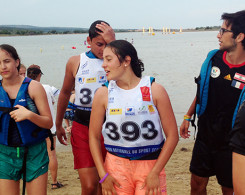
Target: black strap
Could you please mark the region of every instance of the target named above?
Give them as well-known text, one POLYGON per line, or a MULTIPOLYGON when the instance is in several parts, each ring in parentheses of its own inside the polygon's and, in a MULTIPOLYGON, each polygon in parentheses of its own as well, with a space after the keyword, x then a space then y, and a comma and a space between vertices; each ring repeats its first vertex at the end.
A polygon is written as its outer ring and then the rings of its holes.
MULTIPOLYGON (((196 119, 196 109, 197 103, 198 99, 197 101, 198 93, 198 86, 197 88, 196 95, 196 99, 194 111, 193 117, 191 121, 192 128, 193 126, 195 130, 194 131, 193 139, 195 140, 196 138, 196 132, 197 134, 195 121, 196 119)), ((200 79, 200 77, 196 78, 195 76, 194 80, 195 78, 195 82, 197 85, 200 79)))
POLYGON ((9 113, 14 110, 19 109, 15 107, 11 108, 5 107, 0 107, 0 111, 2 111, 4 113, 9 113))
MULTIPOLYGON (((3 112, 0 117, 0 127, 1 127, 2 120, 3 114, 9 113, 14 110, 19 109, 14 107, 15 108, 1 107, 0 106, 0 111, 2 111, 3 112)), ((2 131, 2 128, 0 128, 0 132, 2 131)))
POLYGON ((23 174, 23 182, 22 195, 25 195, 26 181, 26 167, 27 157, 28 151, 28 147, 25 147, 24 152, 24 157, 23 161, 22 170, 21 170, 23 174))
POLYGON ((54 141, 53 136, 51 130, 48 130, 48 136, 51 142, 51 148, 50 146, 52 152, 54 149, 54 141))

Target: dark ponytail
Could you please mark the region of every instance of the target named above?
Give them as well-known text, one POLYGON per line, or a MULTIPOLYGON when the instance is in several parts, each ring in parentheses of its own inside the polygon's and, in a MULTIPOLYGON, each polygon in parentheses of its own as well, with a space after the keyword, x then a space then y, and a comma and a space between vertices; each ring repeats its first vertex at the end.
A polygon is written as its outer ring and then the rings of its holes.
POLYGON ((132 69, 136 76, 140 78, 142 77, 142 73, 144 70, 144 65, 142 61, 138 58, 137 52, 133 45, 127 41, 123 40, 116 40, 111 42, 105 47, 108 47, 112 49, 112 50, 118 58, 121 64, 125 59, 127 55, 131 57, 131 65, 132 69))

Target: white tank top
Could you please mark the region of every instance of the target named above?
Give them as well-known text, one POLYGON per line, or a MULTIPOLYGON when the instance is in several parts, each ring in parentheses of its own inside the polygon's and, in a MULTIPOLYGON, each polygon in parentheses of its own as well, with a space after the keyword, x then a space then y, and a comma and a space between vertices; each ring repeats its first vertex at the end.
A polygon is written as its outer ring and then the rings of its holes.
POLYGON ((106 120, 103 126, 102 132, 106 149, 110 152, 118 156, 126 158, 135 159, 142 157, 161 149, 165 140, 163 136, 163 133, 158 112, 153 102, 151 88, 151 80, 149 76, 142 78, 139 84, 134 88, 129 90, 125 90, 118 87, 115 81, 110 81, 108 88, 108 104, 106 112, 106 120))
POLYGON ((106 77, 106 73, 102 67, 103 60, 102 59, 94 58, 90 58, 84 53, 83 52, 80 56, 80 63, 78 71, 75 78, 75 103, 78 107, 78 109, 86 110, 90 111, 92 106, 92 103, 96 90, 100 87, 107 81, 106 77))

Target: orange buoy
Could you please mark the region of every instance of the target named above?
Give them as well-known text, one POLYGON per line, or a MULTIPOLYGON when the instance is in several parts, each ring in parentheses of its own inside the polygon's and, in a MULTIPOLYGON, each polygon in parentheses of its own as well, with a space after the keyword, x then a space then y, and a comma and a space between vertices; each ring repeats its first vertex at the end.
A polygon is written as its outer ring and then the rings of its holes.
POLYGON ((90 44, 89 46, 88 44, 87 48, 91 48, 90 44))
POLYGON ((76 49, 75 45, 74 47, 73 45, 72 49, 76 49))

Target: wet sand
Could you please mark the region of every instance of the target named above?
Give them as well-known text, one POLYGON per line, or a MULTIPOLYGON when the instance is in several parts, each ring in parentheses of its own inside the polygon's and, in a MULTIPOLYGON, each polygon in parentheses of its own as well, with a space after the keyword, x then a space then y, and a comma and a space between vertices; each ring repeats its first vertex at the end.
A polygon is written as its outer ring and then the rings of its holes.
MULTIPOLYGON (((186 141, 181 140, 178 144, 176 148, 174 153, 168 163, 166 167, 167 183, 167 187, 168 195, 186 195, 190 194, 190 177, 189 166, 193 147, 194 141, 190 140, 186 141)), ((50 185, 51 180, 49 175, 48 191, 48 195, 80 195, 81 193, 80 182, 78 178, 78 174, 76 170, 73 169, 73 157, 70 144, 69 146, 64 146, 58 145, 57 150, 57 154, 59 165, 58 176, 58 180, 65 185, 63 188, 52 190, 50 185)), ((222 194, 219 185, 218 185, 215 177, 211 177, 207 187, 208 192, 207 194, 215 195, 216 194, 222 194)))

